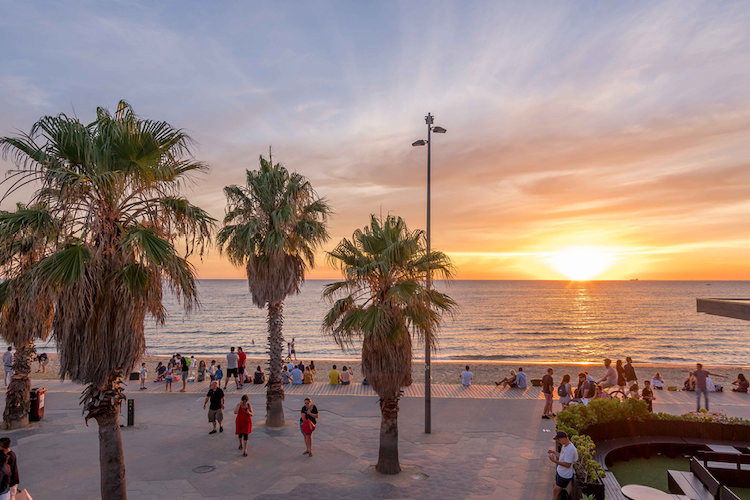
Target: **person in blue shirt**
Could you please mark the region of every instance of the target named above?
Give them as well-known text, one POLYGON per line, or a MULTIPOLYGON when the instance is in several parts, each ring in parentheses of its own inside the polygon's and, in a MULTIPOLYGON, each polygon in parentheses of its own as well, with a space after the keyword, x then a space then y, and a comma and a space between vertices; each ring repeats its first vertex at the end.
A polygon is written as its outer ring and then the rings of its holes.
POLYGON ((223 377, 223 369, 222 371, 220 363, 217 367, 215 374, 215 379, 217 382, 221 380, 223 377))
POLYGON ((303 374, 299 367, 295 367, 291 372, 292 384, 296 385, 300 385, 303 384, 303 374))

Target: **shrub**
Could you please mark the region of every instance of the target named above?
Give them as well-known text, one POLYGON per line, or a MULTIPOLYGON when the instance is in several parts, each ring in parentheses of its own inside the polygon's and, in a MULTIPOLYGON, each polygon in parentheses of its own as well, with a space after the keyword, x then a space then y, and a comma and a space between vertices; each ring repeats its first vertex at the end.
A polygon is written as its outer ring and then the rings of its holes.
POLYGON ((577 435, 571 439, 577 450, 578 454, 578 459, 574 466, 575 471, 579 481, 587 483, 593 482, 600 478, 605 478, 605 472, 599 463, 594 459, 595 451, 595 444, 589 435, 577 435))

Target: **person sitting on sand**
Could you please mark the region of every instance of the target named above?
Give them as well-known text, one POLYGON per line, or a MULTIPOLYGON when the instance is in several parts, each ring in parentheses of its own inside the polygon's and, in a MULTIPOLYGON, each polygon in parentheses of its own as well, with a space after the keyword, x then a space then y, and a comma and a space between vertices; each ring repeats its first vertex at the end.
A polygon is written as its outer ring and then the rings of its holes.
POLYGON ((651 385, 653 389, 659 390, 663 390, 664 383, 664 379, 661 377, 660 372, 657 371, 654 376, 651 380, 651 385))
POLYGON ((527 382, 526 373, 524 372, 522 367, 519 367, 517 374, 516 372, 516 377, 515 386, 511 385, 511 387, 515 387, 521 389, 526 389, 527 387, 527 382))
POLYGON ((332 365, 332 369, 329 373, 329 377, 330 385, 339 385, 339 381, 340 373, 337 369, 337 365, 332 365))
POLYGON ((750 383, 742 373, 739 373, 736 380, 731 385, 737 385, 737 387, 732 389, 732 391, 737 392, 747 393, 750 387, 750 383))
POLYGON ((303 384, 303 372, 296 366, 294 366, 290 373, 293 385, 299 385, 303 384))
POLYGON ((512 388, 514 386, 510 384, 514 384, 516 383, 517 375, 516 371, 514 369, 510 369, 510 377, 506 377, 504 378, 500 381, 494 382, 498 386, 502 385, 504 386, 511 385, 512 388))
MULTIPOLYGON (((343 368, 341 372, 339 378, 341 386, 342 385, 348 385, 350 384, 352 379, 352 375, 351 371, 346 367, 348 366, 343 366, 343 368)), ((312 367, 308 367, 310 370, 312 374, 312 367)))
POLYGON ((309 366, 308 365, 305 369, 303 383, 306 384, 311 384, 314 382, 313 375, 311 371, 309 366))
POLYGON ((311 373, 316 374, 316 369, 315 364, 313 360, 311 360, 309 365, 311 373))
POLYGON ((260 365, 258 365, 254 374, 253 380, 253 384, 264 384, 266 380, 266 378, 262 368, 260 365))
POLYGON ((166 366, 164 366, 163 362, 159 361, 156 368, 156 372, 157 378, 153 381, 156 382, 160 382, 165 380, 167 370, 166 366))
POLYGON ((695 379, 693 371, 689 371, 689 375, 688 376, 685 380, 683 386, 683 391, 695 391, 696 383, 696 379, 695 379))
POLYGON ((465 365, 465 369, 460 375, 460 376, 462 380, 462 385, 466 387, 468 387, 471 385, 471 381, 473 377, 473 373, 470 370, 470 369, 469 365, 465 365))

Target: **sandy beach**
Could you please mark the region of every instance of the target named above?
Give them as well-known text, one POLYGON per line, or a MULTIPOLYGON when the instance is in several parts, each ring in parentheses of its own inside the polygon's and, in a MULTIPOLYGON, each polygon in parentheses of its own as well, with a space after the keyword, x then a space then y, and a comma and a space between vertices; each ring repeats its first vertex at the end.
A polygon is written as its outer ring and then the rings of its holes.
MULTIPOLYGON (((460 374, 467 363, 474 375, 473 384, 488 385, 509 375, 511 369, 523 368, 529 379, 538 378, 545 374, 548 367, 553 368, 555 383, 559 382, 564 374, 570 374, 573 380, 579 371, 587 371, 597 379, 603 376, 605 371, 603 364, 577 364, 508 362, 452 360, 453 361, 440 360, 432 363, 432 379, 434 383, 445 384, 460 384, 460 374)), ((651 378, 658 371, 664 379, 667 386, 681 387, 688 371, 694 369, 694 365, 638 364, 634 365, 639 381, 651 378)), ((340 371, 343 365, 354 367, 355 382, 361 382, 360 360, 354 359, 314 359, 317 371, 315 381, 325 381, 328 373, 335 363, 340 371)), ((726 376, 730 380, 715 378, 717 383, 727 386, 735 379, 738 373, 750 373, 750 368, 739 366, 708 366, 704 367, 713 373, 726 376)), ((38 363, 33 364, 31 376, 32 380, 43 379, 57 379, 59 366, 57 354, 51 354, 46 374, 37 372, 38 363)), ((161 361, 166 363, 170 357, 165 355, 151 355, 143 358, 141 362, 146 362, 149 373, 149 379, 153 379, 157 363, 161 361)), ((420 383, 424 381, 424 361, 414 361, 413 366, 414 381, 420 383)), ((267 371, 267 359, 247 358, 248 371, 254 371, 259 364, 267 371)), ((197 357, 197 361, 203 359, 209 364, 213 358, 226 369, 226 357, 217 355, 212 357, 197 357)), ((298 358, 308 365, 310 358, 298 358)))

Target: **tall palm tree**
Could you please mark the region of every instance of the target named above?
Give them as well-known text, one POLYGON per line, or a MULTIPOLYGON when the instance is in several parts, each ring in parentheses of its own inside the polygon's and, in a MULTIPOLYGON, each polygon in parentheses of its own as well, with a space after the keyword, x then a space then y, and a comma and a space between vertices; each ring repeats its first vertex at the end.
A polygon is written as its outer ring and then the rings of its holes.
POLYGON ((434 251, 427 255, 425 234, 422 230, 410 231, 400 217, 389 216, 383 219, 372 215, 369 227, 354 232, 351 240, 344 239, 327 255, 331 264, 340 267, 345 279, 326 286, 322 295, 332 301, 332 306, 324 318, 323 329, 344 349, 358 339, 362 340, 362 374, 380 397, 381 420, 379 456, 376 471, 385 474, 396 474, 400 472, 398 453, 398 428, 397 421, 400 389, 411 381, 412 337, 423 340, 433 350, 436 346, 436 331, 444 314, 453 312, 457 304, 447 295, 425 286, 427 273, 431 272, 440 278, 451 279, 454 268, 445 253, 434 251))
POLYGON ((267 413, 266 426, 277 427, 284 425, 283 403, 284 395, 281 375, 283 343, 282 329, 283 319, 283 302, 288 295, 299 293, 300 284, 304 281, 306 268, 314 266, 315 250, 329 239, 326 224, 331 210, 326 200, 319 197, 308 180, 298 173, 291 173, 280 164, 273 165, 261 156, 259 170, 247 171, 246 186, 229 186, 224 189, 228 202, 224 225, 217 235, 217 244, 221 250, 236 267, 245 267, 253 304, 268 311, 269 371, 267 386, 267 413))
POLYGON ((98 108, 96 121, 87 125, 66 116, 44 117, 33 126, 30 133, 0 140, 0 147, 6 155, 12 153, 20 179, 41 181, 32 203, 44 203, 60 224, 59 244, 31 270, 38 294, 51 289, 56 303, 53 330, 60 356, 60 376, 87 385, 81 399, 87 419, 95 419, 99 426, 101 490, 103 500, 126 499, 124 460, 117 413, 124 396, 120 377, 130 372, 145 350, 144 321, 147 313, 163 324, 166 315, 162 302, 162 279, 182 301, 187 312, 197 305, 194 268, 186 258, 196 249, 202 253, 214 220, 179 194, 182 186, 193 173, 208 169, 190 155, 190 137, 164 122, 139 119, 128 103, 121 101, 114 117, 106 109, 98 108), (184 256, 179 253, 174 244, 184 245, 184 256))
POLYGON ((51 331, 54 309, 52 298, 47 292, 35 293, 28 272, 50 252, 57 236, 59 225, 44 205, 26 206, 19 204, 14 212, 0 211, 0 271, 5 280, 0 286, 0 336, 17 349, 13 361, 13 375, 7 388, 5 409, 3 415, 3 429, 14 429, 25 427, 29 422, 32 356, 35 351, 34 340, 47 340, 51 331))

